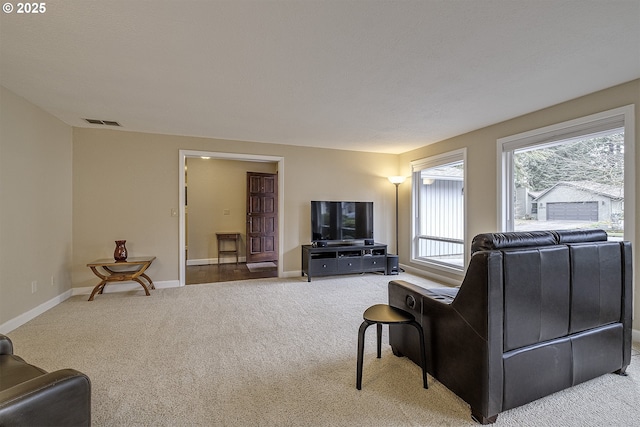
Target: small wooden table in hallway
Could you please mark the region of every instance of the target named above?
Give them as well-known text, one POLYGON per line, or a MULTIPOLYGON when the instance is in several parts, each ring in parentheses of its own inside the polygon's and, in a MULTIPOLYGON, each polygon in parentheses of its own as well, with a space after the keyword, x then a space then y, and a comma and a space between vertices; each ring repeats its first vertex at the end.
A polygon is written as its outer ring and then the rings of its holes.
POLYGON ((220 264, 220 254, 235 254, 236 260, 236 264, 238 264, 239 258, 239 251, 240 233, 232 232, 220 232, 216 234, 217 238, 218 258, 218 264, 220 264), (221 249, 221 245, 224 240, 234 242, 234 249, 221 249))
POLYGON ((102 294, 107 283, 113 282, 134 281, 140 284, 144 289, 147 296, 150 296, 149 288, 156 289, 150 277, 145 274, 145 272, 156 258, 154 255, 150 257, 133 257, 123 261, 116 261, 112 259, 100 259, 86 265, 100 278, 101 282, 95 286, 88 300, 93 301, 94 297, 98 292, 102 294), (143 278, 148 282, 148 286, 144 282, 139 278, 143 278))

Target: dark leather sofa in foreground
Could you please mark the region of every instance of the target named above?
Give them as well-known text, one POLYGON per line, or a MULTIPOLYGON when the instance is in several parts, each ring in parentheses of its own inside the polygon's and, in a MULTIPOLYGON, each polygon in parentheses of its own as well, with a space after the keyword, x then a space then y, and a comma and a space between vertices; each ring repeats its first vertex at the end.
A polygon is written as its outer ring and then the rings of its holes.
POLYGON ((4 335, 0 335, 0 426, 87 426, 91 424, 91 387, 89 377, 73 369, 64 369, 49 373, 35 366, 28 364, 21 358, 13 353, 13 346, 11 340, 4 335))
MULTIPOLYGON (((403 281, 391 281, 388 288, 390 305, 413 313, 424 329, 429 373, 470 405, 473 419, 483 424, 494 423, 499 413, 608 373, 624 374, 631 357, 632 309, 632 266, 631 245, 627 242, 608 242, 606 233, 601 230, 580 231, 579 230, 480 234, 472 242, 472 256, 463 282, 459 288, 441 288, 425 289, 403 281)), ((415 329, 400 325, 390 325, 390 343, 395 354, 407 356, 419 364, 419 343, 415 329)))

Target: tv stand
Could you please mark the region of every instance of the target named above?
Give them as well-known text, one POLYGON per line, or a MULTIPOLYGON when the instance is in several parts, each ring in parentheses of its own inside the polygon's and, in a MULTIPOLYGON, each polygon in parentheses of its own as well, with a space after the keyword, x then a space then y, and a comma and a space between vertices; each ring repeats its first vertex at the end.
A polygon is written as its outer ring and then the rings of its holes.
POLYGON ((381 244, 367 245, 355 243, 357 244, 349 244, 329 245, 325 247, 315 247, 312 245, 302 245, 302 276, 307 276, 309 283, 312 277, 361 273, 370 272, 380 272, 387 273, 387 245, 381 244))

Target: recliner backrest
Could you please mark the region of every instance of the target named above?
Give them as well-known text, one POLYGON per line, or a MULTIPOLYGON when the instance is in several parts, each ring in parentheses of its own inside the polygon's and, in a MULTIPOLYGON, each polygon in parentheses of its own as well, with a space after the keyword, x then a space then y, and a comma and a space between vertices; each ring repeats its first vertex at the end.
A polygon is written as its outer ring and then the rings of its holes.
POLYGON ((622 269, 622 248, 619 242, 602 242, 598 243, 583 243, 567 245, 570 251, 572 284, 571 315, 570 333, 580 332, 595 327, 621 321, 623 284, 622 269))
POLYGON ((546 247, 503 250, 504 300, 504 315, 503 328, 504 352, 567 335, 570 324, 570 314, 571 286, 569 262, 569 247, 562 245, 546 246, 546 247))
POLYGON ((574 230, 490 233, 477 235, 472 242, 472 254, 481 251, 499 251, 502 255, 502 278, 491 283, 503 286, 503 348, 505 352, 618 321, 621 317, 622 279, 622 255, 619 243, 607 241, 607 234, 602 230, 574 230))

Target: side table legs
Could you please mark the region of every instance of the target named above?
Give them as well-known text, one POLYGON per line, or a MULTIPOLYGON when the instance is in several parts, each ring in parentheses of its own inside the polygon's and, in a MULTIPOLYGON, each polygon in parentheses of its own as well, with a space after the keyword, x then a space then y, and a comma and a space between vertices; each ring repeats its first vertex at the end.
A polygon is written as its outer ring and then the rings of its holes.
POLYGON ((371 324, 370 322, 364 321, 359 328, 358 339, 357 367, 357 375, 356 388, 361 391, 362 375, 363 366, 364 346, 364 339, 366 330, 371 324))
POLYGON ((368 316, 365 311, 365 319, 359 328, 358 337, 356 388, 361 391, 364 353, 364 342, 366 330, 369 326, 375 323, 377 332, 377 358, 381 358, 382 324, 404 324, 413 326, 419 335, 420 345, 420 362, 422 371, 423 387, 428 390, 426 354, 424 336, 422 326, 409 314, 396 309, 396 312, 385 312, 381 316, 379 312, 374 315, 368 316), (401 317, 397 317, 399 312, 401 317), (371 319, 367 321, 367 316, 371 319), (390 316, 395 315, 395 317, 390 316))

